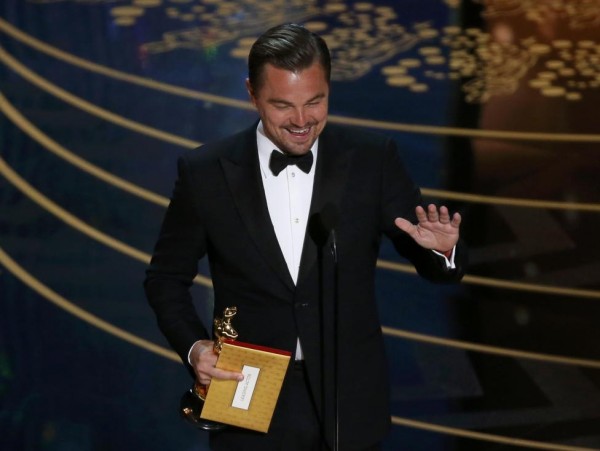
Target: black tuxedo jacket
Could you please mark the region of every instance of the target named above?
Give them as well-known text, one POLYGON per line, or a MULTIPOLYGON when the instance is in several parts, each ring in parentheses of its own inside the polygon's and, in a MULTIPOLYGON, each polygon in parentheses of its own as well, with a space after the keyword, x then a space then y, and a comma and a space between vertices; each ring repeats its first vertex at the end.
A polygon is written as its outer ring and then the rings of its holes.
POLYGON ((329 432, 333 415, 333 333, 334 265, 329 246, 330 236, 321 230, 319 214, 327 203, 336 205, 340 213, 336 229, 338 258, 339 356, 340 447, 345 450, 364 448, 382 439, 390 424, 388 377, 381 330, 374 294, 374 274, 382 233, 391 239, 399 253, 410 260, 422 276, 437 282, 452 282, 462 277, 463 245, 459 244, 455 258, 457 269, 448 271, 440 257, 418 246, 394 226, 394 219, 400 216, 416 222, 414 210, 421 200, 419 191, 403 168, 395 144, 386 137, 328 123, 320 137, 310 215, 297 284, 293 283, 270 220, 259 169, 256 139, 256 125, 242 132, 184 155, 178 162, 178 175, 170 205, 166 214, 145 283, 147 297, 157 316, 160 329, 187 366, 187 352, 196 340, 209 338, 209 332, 197 316, 188 290, 197 271, 198 260, 208 255, 215 295, 215 315, 220 316, 226 306, 238 306, 234 324, 242 341, 294 352, 297 336, 301 341, 311 389, 320 415, 329 432))

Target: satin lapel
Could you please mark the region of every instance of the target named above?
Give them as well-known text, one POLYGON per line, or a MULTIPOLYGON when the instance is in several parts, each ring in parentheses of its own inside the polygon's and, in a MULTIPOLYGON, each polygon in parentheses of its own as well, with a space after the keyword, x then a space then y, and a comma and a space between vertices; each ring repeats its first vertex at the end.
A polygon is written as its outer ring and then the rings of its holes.
POLYGON ((239 147, 233 150, 230 156, 221 158, 221 162, 228 185, 229 184, 235 205, 248 231, 251 238, 260 252, 277 275, 291 291, 295 287, 276 237, 269 214, 260 173, 255 132, 255 127, 243 135, 243 141, 239 147))
MULTIPOLYGON (((352 149, 340 147, 336 134, 326 127, 320 137, 316 171, 310 210, 309 219, 320 212, 326 204, 331 203, 337 207, 340 206, 343 190, 346 183, 350 156, 352 149)), ((310 274, 317 262, 317 244, 307 227, 298 280, 298 286, 310 274)))

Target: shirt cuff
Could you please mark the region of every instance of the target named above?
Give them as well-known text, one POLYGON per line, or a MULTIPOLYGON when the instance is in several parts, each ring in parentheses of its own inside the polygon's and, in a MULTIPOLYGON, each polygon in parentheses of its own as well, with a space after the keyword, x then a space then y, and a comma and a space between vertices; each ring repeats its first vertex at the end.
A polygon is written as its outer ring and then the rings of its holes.
POLYGON ((194 342, 190 348, 188 352, 188 357, 187 359, 189 364, 192 365, 191 360, 191 352, 193 348, 197 343, 201 341, 202 340, 197 340, 199 341, 194 342))
POLYGON ((446 269, 454 269, 456 268, 454 258, 455 260, 455 254, 456 246, 454 246, 451 252, 449 257, 437 251, 433 250, 434 253, 438 255, 444 259, 446 265, 446 269))

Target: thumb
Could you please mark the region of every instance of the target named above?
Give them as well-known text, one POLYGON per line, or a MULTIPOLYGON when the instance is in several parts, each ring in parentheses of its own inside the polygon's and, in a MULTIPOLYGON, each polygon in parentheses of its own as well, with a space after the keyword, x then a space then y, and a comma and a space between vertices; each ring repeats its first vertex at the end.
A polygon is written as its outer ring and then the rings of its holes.
POLYGON ((221 369, 215 368, 212 373, 212 376, 217 379, 228 380, 234 380, 241 381, 245 378, 243 374, 239 372, 227 371, 221 369))
POLYGON ((400 218, 396 218, 394 222, 397 227, 401 230, 410 235, 412 233, 414 226, 411 222, 403 218, 398 217, 400 218))

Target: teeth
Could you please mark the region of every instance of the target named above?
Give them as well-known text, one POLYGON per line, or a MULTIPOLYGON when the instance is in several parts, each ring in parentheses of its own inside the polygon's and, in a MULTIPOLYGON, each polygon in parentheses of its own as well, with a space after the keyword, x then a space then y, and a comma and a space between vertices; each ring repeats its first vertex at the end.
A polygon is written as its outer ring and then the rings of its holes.
POLYGON ((305 128, 305 129, 296 130, 292 129, 289 129, 290 132, 296 134, 303 134, 307 132, 308 132, 309 128, 305 128))

